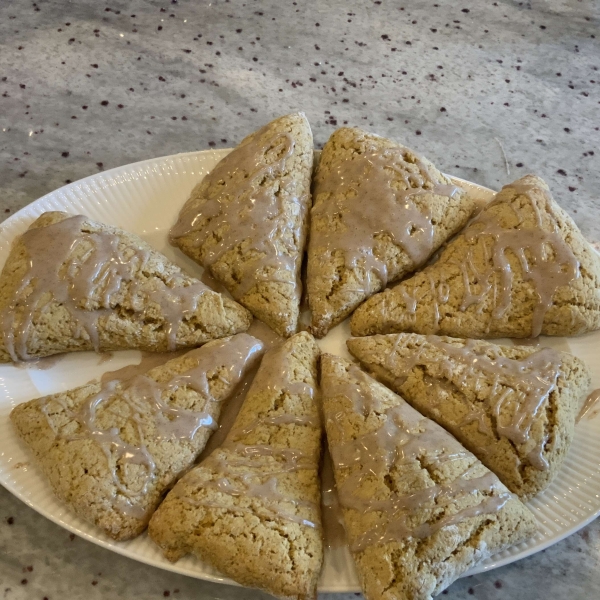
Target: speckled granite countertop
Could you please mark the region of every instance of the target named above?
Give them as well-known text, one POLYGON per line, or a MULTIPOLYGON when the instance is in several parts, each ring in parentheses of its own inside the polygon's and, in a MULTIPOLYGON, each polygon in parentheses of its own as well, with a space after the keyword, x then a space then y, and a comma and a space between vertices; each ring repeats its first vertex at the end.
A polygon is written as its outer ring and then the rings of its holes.
MULTIPOLYGON (((309 118, 319 147, 339 124, 357 125, 396 139, 423 152, 447 172, 495 188, 530 171, 541 175, 590 240, 600 242, 600 7, 594 0, 476 1, 427 0, 399 1, 185 0, 1 0, 0 13, 0 217, 6 217, 53 189, 104 169, 152 157, 212 147, 229 147, 276 115, 303 109, 309 118)), ((247 590, 202 582, 142 565, 75 538, 0 489, 0 597, 8 599, 191 598, 247 599, 267 597, 247 590)), ((600 525, 596 522, 556 546, 511 566, 459 581, 444 593, 447 599, 529 600, 598 598, 600 587, 600 525)), ((355 595, 325 595, 321 598, 347 600, 355 595)))

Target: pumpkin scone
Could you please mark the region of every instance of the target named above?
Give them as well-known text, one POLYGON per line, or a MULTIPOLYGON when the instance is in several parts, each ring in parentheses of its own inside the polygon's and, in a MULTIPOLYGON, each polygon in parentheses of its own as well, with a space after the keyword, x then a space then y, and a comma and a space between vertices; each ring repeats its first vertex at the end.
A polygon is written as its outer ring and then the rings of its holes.
POLYGON ((0 362, 24 360, 67 352, 94 350, 138 349, 159 352, 197 346, 210 340, 245 331, 251 323, 251 315, 239 304, 211 290, 199 281, 186 275, 179 268, 137 236, 120 229, 96 222, 82 215, 73 216, 63 212, 46 212, 40 216, 14 244, 0 276, 0 362))
POLYGON ((240 584, 261 589, 280 598, 299 599, 316 598, 316 587, 323 559, 323 546, 321 526, 319 469, 322 433, 317 392, 317 364, 320 350, 312 337, 303 331, 266 354, 237 418, 223 445, 180 480, 154 515, 149 526, 149 534, 170 560, 175 560, 190 552, 240 584))
POLYGON ((456 186, 429 161, 412 150, 388 139, 353 128, 341 128, 334 132, 324 147, 317 169, 314 186, 314 205, 311 211, 311 229, 308 250, 307 285, 309 303, 312 313, 311 331, 319 338, 344 319, 363 301, 386 286, 418 268, 451 236, 464 226, 474 210, 474 202, 461 187, 456 186))
POLYGON ((354 313, 351 324, 353 335, 361 336, 379 333, 410 332, 476 338, 493 338, 502 337, 525 338, 541 335, 568 336, 580 334, 600 328, 600 259, 569 216, 553 199, 545 182, 537 176, 528 175, 503 188, 492 202, 445 248, 436 262, 393 288, 371 298, 354 313))
POLYGON ((162 365, 123 380, 113 379, 101 384, 94 382, 66 392, 52 395, 18 405, 10 414, 18 433, 31 450, 58 498, 67 504, 82 518, 98 526, 116 540, 130 539, 142 533, 167 489, 191 466, 204 448, 216 425, 223 400, 230 396, 244 375, 260 358, 263 349, 261 341, 245 334, 210 342, 162 365))
POLYGON ((510 490, 524 499, 529 499, 547 487, 560 468, 573 439, 575 422, 591 381, 588 369, 582 361, 571 354, 526 346, 507 347, 480 341, 413 334, 391 334, 351 339, 347 342, 350 352, 381 381, 400 394, 415 408, 451 433, 497 475, 510 490))
POLYGON ((307 219, 311 201, 310 189, 313 161, 313 144, 310 126, 303 112, 278 118, 246 138, 211 171, 195 188, 181 211, 177 222, 171 230, 171 243, 204 267, 242 304, 279 334, 286 337, 296 332, 298 326, 299 306, 302 293, 300 274, 308 227, 307 219))
POLYGON ((323 355, 321 363, 321 379, 325 425, 349 545, 365 597, 369 600, 428 600, 443 590, 464 572, 482 560, 531 536, 537 530, 533 515, 483 464, 437 424, 421 415, 397 395, 361 371, 359 367, 337 356, 323 355))

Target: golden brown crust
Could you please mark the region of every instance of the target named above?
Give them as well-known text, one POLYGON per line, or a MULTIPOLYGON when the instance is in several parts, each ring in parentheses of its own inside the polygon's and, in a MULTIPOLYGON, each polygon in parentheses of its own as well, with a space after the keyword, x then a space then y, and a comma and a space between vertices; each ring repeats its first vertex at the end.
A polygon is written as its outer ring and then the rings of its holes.
MULTIPOLYGON (((506 375, 502 383, 494 386, 496 373, 484 367, 469 373, 467 365, 444 350, 444 345, 461 350, 467 343, 465 339, 409 334, 391 334, 351 339, 346 343, 352 354, 381 381, 403 396, 416 409, 439 424, 452 434, 498 476, 509 489, 524 499, 529 499, 546 488, 559 470, 573 439, 576 418, 590 383, 590 374, 585 364, 576 357, 564 352, 557 353, 560 363, 560 372, 554 388, 540 407, 534 419, 528 439, 522 443, 516 443, 497 431, 497 423, 508 424, 514 417, 516 405, 508 402, 502 404, 500 413, 496 414, 488 403, 492 395, 523 389, 523 378, 506 375), (540 455, 549 466, 545 469, 536 468, 528 458, 529 452, 536 452, 539 444, 544 444, 540 455), (483 421, 467 420, 482 409, 486 416, 483 421)), ((515 347, 500 346, 482 341, 476 341, 471 345, 474 350, 490 357, 498 356, 521 361, 537 352, 539 348, 519 346, 515 347)))
POLYGON ((323 546, 320 527, 320 491, 319 464, 321 449, 321 429, 318 403, 315 397, 294 390, 294 384, 301 383, 316 389, 319 350, 312 336, 300 332, 289 339, 278 351, 286 357, 289 368, 283 387, 265 374, 274 355, 267 354, 225 443, 198 466, 180 480, 154 515, 149 526, 149 534, 170 560, 176 560, 190 551, 225 575, 244 585, 256 587, 281 598, 300 599, 316 598, 316 586, 323 558, 323 546), (214 485, 250 486, 270 480, 275 477, 274 495, 270 498, 261 493, 246 492, 232 495, 219 491, 214 485), (303 454, 302 468, 290 470, 285 454, 288 449, 303 454), (283 415, 298 417, 302 423, 268 423, 283 415), (243 448, 260 446, 272 449, 251 456, 243 448), (300 524, 301 519, 314 523, 316 527, 300 524))
MULTIPOLYGON (((101 445, 85 429, 78 419, 83 407, 103 390, 101 383, 93 382, 72 390, 23 403, 14 408, 10 417, 20 436, 30 448, 58 498, 65 502, 82 518, 98 526, 116 540, 130 539, 142 533, 165 492, 183 472, 191 466, 206 444, 213 430, 207 427, 200 427, 192 438, 164 437, 146 399, 132 397, 121 382, 102 402, 96 412, 95 427, 105 431, 117 427, 119 439, 135 448, 145 447, 155 465, 154 478, 148 479, 148 465, 130 463, 118 457, 117 451, 110 450, 110 460, 101 445), (123 492, 132 494, 129 503, 136 508, 123 511, 120 507, 126 501, 123 492), (138 493, 147 482, 147 493, 138 493)), ((148 371, 147 377, 159 383, 164 383, 194 367, 197 363, 193 353, 209 356, 208 363, 211 367, 207 372, 208 387, 212 400, 187 385, 183 385, 162 394, 162 401, 171 407, 196 411, 216 421, 219 415, 222 401, 232 393, 239 380, 231 378, 232 357, 228 355, 226 365, 221 352, 217 359, 212 349, 225 343, 234 344, 231 340, 217 340, 148 371)), ((251 361, 255 363, 260 354, 255 353, 251 361)), ((246 335, 250 344, 258 341, 246 335)))
MULTIPOLYGON (((383 288, 381 279, 362 264, 353 268, 347 265, 344 254, 338 249, 331 251, 316 242, 321 232, 344 231, 344 227, 331 215, 318 218, 317 213, 323 203, 343 202, 349 199, 340 194, 318 193, 315 197, 311 217, 311 236, 308 249, 308 296, 312 314, 311 331, 318 337, 323 337, 329 330, 351 314, 354 309, 371 295, 383 288)), ((466 224, 474 209, 474 202, 460 187, 451 198, 431 192, 411 196, 411 200, 422 214, 430 214, 433 225, 433 235, 431 248, 427 257, 420 262, 415 262, 404 249, 396 244, 388 234, 374 231, 367 239, 357 239, 357 245, 364 245, 372 250, 377 257, 385 263, 389 282, 396 281, 417 268, 449 238, 466 224)), ((389 149, 400 150, 405 160, 404 171, 390 171, 391 187, 395 190, 406 190, 406 185, 402 176, 418 173, 417 159, 426 167, 435 183, 447 186, 452 182, 425 158, 419 157, 410 149, 388 139, 353 128, 342 128, 335 131, 324 146, 315 177, 325 180, 336 177, 336 168, 340 161, 350 161, 367 152, 382 152, 389 149)))
MULTIPOLYGON (((139 305, 143 295, 166 286, 174 290, 199 283, 137 236, 117 228, 86 219, 81 230, 90 233, 109 233, 119 238, 119 251, 126 255, 138 251, 147 252, 148 258, 143 268, 135 270, 132 280, 123 282, 119 291, 111 296, 111 314, 98 316, 97 324, 99 341, 98 350, 137 349, 164 353, 168 348, 167 322, 159 304, 145 300, 143 306, 139 305)), ((245 331, 251 324, 251 314, 233 300, 207 289, 198 293, 197 310, 178 324, 176 344, 180 348, 197 346, 210 340, 245 331)), ((93 350, 93 342, 84 331, 78 338, 74 334, 78 329, 76 320, 65 306, 51 300, 45 310, 35 312, 27 346, 29 357, 40 357, 66 352, 93 350)), ((15 242, 0 276, 0 316, 8 309, 28 270, 29 258, 24 244, 19 237, 15 242)), ((59 223, 72 216, 66 213, 56 211, 42 214, 28 229, 31 230, 59 223)), ((4 336, 0 335, 0 362, 9 362, 11 358, 5 344, 4 336)), ((103 290, 97 285, 90 308, 96 309, 103 290)), ((19 303, 14 311, 17 321, 23 318, 24 307, 19 303)), ((76 252, 83 254, 89 247, 81 243, 76 252)))
MULTIPOLYGON (((482 244, 476 235, 477 225, 470 225, 449 243, 437 261, 395 287, 373 297, 358 309, 352 317, 351 326, 353 335, 360 336, 382 333, 409 332, 477 338, 531 337, 534 312, 539 301, 536 285, 523 270, 518 256, 511 250, 504 252, 513 275, 510 305, 500 317, 494 315, 501 289, 501 273, 497 270, 484 282, 478 280, 476 273, 485 274, 492 264, 492 254, 489 241, 482 244), (481 293, 483 283, 492 283, 480 301, 464 306, 470 292, 465 285, 465 271, 472 292, 481 293), (445 301, 440 300, 441 287, 449 290, 445 301), (416 307, 413 311, 409 303, 416 301, 416 307)), ((542 334, 557 336, 577 335, 600 328, 600 259, 569 216, 551 197, 547 185, 539 177, 528 175, 506 187, 498 194, 493 204, 484 210, 508 230, 517 226, 522 217, 522 227, 534 231, 538 229, 536 211, 522 190, 527 187, 540 212, 543 231, 550 233, 556 230, 580 264, 580 276, 555 291, 550 306, 543 319, 542 334)), ((542 283, 547 285, 550 275, 542 277, 542 283)), ((528 239, 525 230, 522 246, 526 246, 528 239)))
MULTIPOLYGON (((406 440, 399 436, 397 450, 389 468, 379 472, 373 471, 353 488, 354 498, 384 502, 395 495, 410 503, 413 496, 431 488, 448 489, 459 479, 476 480, 486 477, 495 482, 490 489, 476 485, 470 493, 452 495, 438 502, 425 499, 411 508, 404 522, 407 527, 417 532, 423 525, 433 524, 433 533, 429 535, 398 535, 388 541, 368 545, 353 552, 353 556, 366 600, 429 600, 448 586, 465 571, 487 557, 531 536, 536 528, 532 513, 515 497, 510 495, 499 511, 460 518, 455 524, 435 530, 435 523, 461 513, 489 499, 508 494, 506 488, 471 454, 463 449, 454 439, 435 424, 417 425, 426 421, 400 397, 369 377, 361 377, 361 382, 353 376, 352 365, 346 360, 330 355, 323 355, 322 362, 323 409, 329 446, 333 455, 351 441, 376 431, 385 425, 390 416, 386 411, 395 410, 394 420, 400 431, 420 431, 425 427, 436 428, 434 434, 441 443, 434 446, 423 441, 416 457, 405 456, 406 440), (363 392, 366 386, 376 405, 374 410, 358 412, 348 397, 335 392, 339 384, 361 385, 363 392)), ((355 460, 348 466, 334 468, 349 544, 355 545, 367 531, 386 521, 388 514, 375 511, 364 513, 348 506, 342 492, 344 483, 365 467, 355 460)))
POLYGON ((196 186, 182 211, 201 214, 202 208, 217 191, 222 202, 232 204, 238 193, 249 202, 258 194, 276 194, 280 209, 277 215, 267 217, 274 222, 273 242, 292 268, 254 267, 263 255, 254 248, 251 230, 242 241, 226 252, 213 264, 207 265, 208 257, 223 238, 227 242, 230 231, 225 225, 212 237, 199 245, 194 232, 173 238, 174 243, 186 254, 201 265, 209 266, 212 275, 226 287, 235 298, 280 335, 287 337, 297 332, 301 291, 300 271, 308 229, 308 213, 311 203, 310 186, 313 161, 313 142, 309 123, 303 113, 295 113, 276 119, 258 131, 248 136, 222 162, 227 161, 232 167, 223 180, 212 182, 208 177, 196 186), (243 147, 258 142, 257 153, 280 134, 288 134, 294 142, 293 152, 284 162, 282 172, 266 173, 255 192, 250 184, 253 173, 236 168, 236 157, 243 147))

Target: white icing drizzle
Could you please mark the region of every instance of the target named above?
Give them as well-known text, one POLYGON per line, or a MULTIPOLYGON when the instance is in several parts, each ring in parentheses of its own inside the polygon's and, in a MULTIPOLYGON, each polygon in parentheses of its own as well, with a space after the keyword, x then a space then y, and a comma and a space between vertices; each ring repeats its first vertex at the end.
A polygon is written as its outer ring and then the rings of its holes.
POLYGON ((239 334, 186 353, 185 360, 193 360, 193 365, 187 370, 161 383, 146 374, 134 374, 126 379, 112 379, 103 383, 99 392, 86 399, 76 410, 71 410, 66 404, 61 403, 65 413, 79 424, 76 433, 65 435, 54 427, 50 412, 58 399, 53 395, 40 399, 40 405, 56 435, 57 440, 63 439, 68 442, 90 440, 99 445, 106 456, 109 468, 116 491, 112 499, 114 507, 135 518, 145 518, 150 507, 144 507, 144 497, 157 479, 157 466, 147 443, 147 436, 153 445, 163 442, 178 444, 192 441, 200 428, 216 429, 216 424, 212 415, 219 412, 209 404, 217 402, 210 392, 209 375, 213 375, 216 369, 225 369, 218 375, 230 392, 241 379, 250 363, 255 362, 262 351, 262 343, 246 334, 239 334), (124 424, 103 428, 97 424, 97 415, 101 409, 106 417, 114 401, 123 401, 128 405, 130 413, 124 424), (176 406, 166 399, 178 389, 192 389, 205 399, 204 410, 194 410, 176 406), (133 490, 122 482, 120 474, 128 465, 142 465, 145 472, 141 488, 133 490), (138 442, 132 444, 123 438, 123 433, 128 423, 133 424, 137 431, 138 442))
MULTIPOLYGON (((472 477, 473 466, 466 469, 458 478, 446 485, 436 484, 404 495, 392 491, 383 499, 365 495, 363 485, 375 476, 383 478, 393 467, 411 463, 422 457, 439 468, 449 461, 467 460, 473 457, 436 424, 420 415, 407 405, 387 407, 383 406, 370 387, 370 379, 356 365, 350 365, 346 381, 324 383, 326 395, 331 398, 342 396, 351 401, 355 412, 367 418, 372 415, 384 418, 379 428, 338 445, 329 444, 336 472, 343 472, 360 465, 339 487, 340 504, 344 509, 357 511, 363 515, 377 513, 379 517, 373 526, 351 543, 352 552, 360 552, 373 545, 383 544, 405 538, 425 538, 445 527, 458 524, 474 516, 497 513, 512 497, 491 472, 479 477, 472 477), (455 498, 472 496, 477 493, 482 495, 479 503, 437 520, 433 523, 425 522, 414 526, 414 513, 427 505, 449 506, 455 498)), ((343 415, 326 414, 328 429, 338 428, 343 415)))
MULTIPOLYGON (((218 449, 186 477, 185 482, 189 485, 215 489, 226 496, 256 498, 265 503, 258 509, 271 518, 279 518, 314 528, 321 528, 321 523, 310 520, 282 508, 280 504, 309 508, 318 514, 318 505, 311 501, 290 498, 278 490, 278 478, 282 475, 305 469, 315 469, 314 458, 295 448, 279 447, 268 444, 249 444, 243 441, 259 427, 290 425, 320 428, 320 421, 317 416, 282 413, 274 415, 268 413, 241 427, 236 421, 222 447, 229 452, 223 456, 218 449), (206 468, 218 474, 214 479, 205 480, 206 468), (238 472, 240 468, 247 468, 245 472, 238 472), (273 457, 274 461, 261 459, 273 457)), ((269 351, 265 357, 249 392, 248 396, 269 390, 291 394, 306 395, 313 399, 317 390, 312 383, 293 381, 295 377, 291 369, 287 352, 280 346, 269 351)), ((242 512, 249 509, 230 504, 226 499, 212 501, 200 498, 191 498, 178 485, 173 492, 183 501, 193 505, 242 512)))
POLYGON ((437 183, 424 160, 403 148, 377 149, 373 147, 363 153, 339 160, 333 164, 330 173, 319 171, 315 180, 315 194, 316 202, 311 213, 312 219, 325 219, 332 224, 330 229, 322 231, 313 227, 311 245, 317 248, 324 248, 324 256, 330 256, 339 251, 343 252, 345 264, 348 268, 364 267, 364 277, 356 291, 371 293, 388 283, 388 270, 385 261, 374 252, 377 236, 387 235, 406 252, 416 266, 422 264, 433 251, 434 228, 429 212, 415 204, 414 200, 416 196, 428 193, 451 197, 462 189, 456 186, 437 183), (396 189, 391 185, 399 177, 405 189, 396 189), (372 279, 373 273, 379 278, 380 287, 372 279))
POLYGON ((536 220, 534 226, 523 225, 525 219, 515 202, 510 205, 519 219, 519 224, 512 229, 501 225, 496 215, 487 208, 477 216, 464 233, 466 241, 482 244, 488 266, 483 272, 478 272, 473 263, 473 249, 469 248, 467 256, 460 266, 463 278, 464 294, 460 309, 464 311, 474 304, 478 306, 477 312, 481 312, 484 300, 491 292, 493 299, 492 319, 502 319, 511 306, 512 299, 514 274, 507 255, 508 250, 518 258, 523 280, 533 284, 537 297, 537 302, 533 312, 531 338, 539 336, 542 330, 545 314, 551 306, 554 295, 558 288, 569 284, 580 276, 579 263, 572 251, 559 232, 556 220, 551 210, 551 198, 543 187, 516 182, 504 187, 514 190, 517 195, 526 198, 535 213, 536 220), (553 231, 546 231, 542 222, 541 209, 554 221, 553 231), (538 205, 541 194, 543 206, 538 205))
POLYGON ((93 350, 100 350, 99 318, 109 316, 122 299, 125 284, 129 284, 129 291, 137 318, 143 318, 148 304, 159 304, 165 323, 165 332, 169 350, 175 349, 179 323, 195 312, 199 297, 209 289, 200 282, 187 286, 172 287, 156 277, 154 291, 144 291, 135 280, 136 273, 143 270, 150 256, 147 249, 123 247, 119 235, 106 232, 86 232, 87 217, 79 215, 46 226, 28 230, 20 237, 29 261, 29 268, 17 290, 0 316, 0 323, 5 346, 13 362, 30 359, 29 346, 35 321, 55 303, 64 306, 77 324, 72 333, 73 339, 88 339, 93 350))
MULTIPOLYGON (((489 420, 497 435, 505 437, 518 446, 528 443, 533 424, 549 400, 550 394, 556 389, 557 381, 561 373, 561 354, 550 348, 543 348, 522 359, 513 359, 502 356, 499 350, 491 345, 478 346, 478 341, 466 340, 463 346, 453 345, 435 336, 411 336, 411 344, 419 346, 405 357, 398 354, 398 344, 406 342, 406 336, 399 335, 384 367, 394 374, 397 385, 401 386, 412 370, 419 366, 427 366, 431 359, 422 359, 421 355, 428 347, 439 350, 443 355, 439 360, 443 376, 468 397, 472 388, 476 391, 491 385, 489 395, 482 405, 464 400, 469 411, 460 426, 476 421, 480 432, 494 435, 490 429, 489 420), (502 413, 504 406, 510 407, 510 413, 502 413), (475 382, 468 386, 469 381, 475 382)), ((546 470, 549 466, 543 454, 548 437, 544 437, 536 447, 524 458, 538 470, 546 470)))
POLYGON ((175 245, 184 238, 202 251, 201 264, 209 269, 231 250, 239 246, 247 257, 251 255, 253 259, 244 263, 236 277, 236 284, 229 287, 233 297, 240 299, 261 281, 295 284, 296 292, 300 294, 299 278, 301 254, 290 248, 280 232, 289 232, 298 248, 303 248, 302 224, 307 207, 306 196, 299 197, 296 191, 296 182, 289 175, 275 185, 261 186, 265 180, 281 177, 288 159, 293 155, 295 142, 289 133, 277 133, 265 143, 259 143, 269 125, 254 134, 252 139, 237 148, 220 162, 201 184, 203 196, 192 196, 184 206, 170 233, 171 243, 175 245), (241 173, 246 175, 236 187, 230 181, 241 173))

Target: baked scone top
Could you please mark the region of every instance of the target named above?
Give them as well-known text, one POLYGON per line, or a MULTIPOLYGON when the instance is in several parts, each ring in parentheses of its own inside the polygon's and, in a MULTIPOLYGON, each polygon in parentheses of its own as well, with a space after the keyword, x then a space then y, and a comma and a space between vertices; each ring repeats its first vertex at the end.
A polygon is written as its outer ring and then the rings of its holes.
POLYGON ((165 500, 150 522, 149 534, 170 559, 174 561, 188 552, 193 552, 225 575, 244 585, 260 588, 280 598, 316 598, 316 586, 323 558, 323 547, 320 512, 319 466, 321 450, 321 423, 317 393, 317 365, 319 350, 312 336, 302 331, 266 354, 231 431, 222 446, 181 479, 165 500))
MULTIPOLYGON (((252 483, 249 477, 239 479, 240 493, 262 499, 266 507, 272 506, 273 515, 294 522, 320 528, 319 510, 308 502, 297 502, 297 507, 309 508, 313 515, 310 520, 301 511, 283 511, 276 505, 286 498, 277 490, 279 475, 314 468, 320 455, 320 445, 313 444, 320 436, 321 424, 317 402, 316 361, 319 353, 317 345, 308 333, 302 332, 294 336, 287 342, 268 351, 254 380, 238 416, 221 449, 230 452, 226 457, 217 450, 202 463, 203 467, 211 468, 225 477, 239 478, 230 469, 232 462, 250 469, 246 475, 255 476, 256 469, 260 469, 262 456, 265 473, 258 473, 260 483, 252 483), (257 461, 253 464, 248 458, 252 456, 257 461)), ((284 479, 279 484, 285 486, 284 479)))
POLYGON ((482 341, 413 334, 391 334, 349 339, 346 343, 352 354, 381 381, 403 396, 415 408, 448 430, 502 480, 511 491, 524 498, 529 498, 546 488, 560 467, 571 444, 576 417, 590 382, 589 371, 583 362, 572 355, 547 348, 501 346, 482 341))
POLYGON ((354 335, 408 331, 425 334, 434 333, 459 337, 535 337, 539 335, 577 335, 600 327, 600 259, 569 216, 554 201, 545 182, 536 176, 528 175, 504 187, 494 200, 443 251, 437 261, 395 287, 372 298, 356 311, 352 320, 352 331, 354 335))
POLYGON ((244 375, 260 358, 263 347, 260 341, 246 334, 240 334, 229 338, 216 340, 150 370, 121 379, 118 373, 101 383, 94 382, 78 388, 21 404, 12 411, 11 420, 40 463, 57 496, 71 506, 78 515, 101 528, 114 539, 128 539, 141 533, 169 485, 193 463, 216 427, 222 401, 232 393, 244 375))
POLYGON ((19 360, 78 350, 105 350, 128 348, 162 351, 199 344, 247 329, 251 319, 247 311, 236 303, 214 292, 197 280, 185 275, 180 269, 134 234, 96 222, 82 215, 72 216, 62 212, 48 212, 41 215, 15 243, 0 276, 0 322, 2 333, 0 340, 0 361, 19 360))
POLYGON ((444 589, 463 572, 484 558, 528 537, 536 530, 532 514, 497 478, 447 432, 409 406, 402 398, 371 378, 350 362, 332 355, 323 355, 322 360, 322 384, 324 418, 347 535, 364 593, 368 600, 383 598, 427 600, 444 589))
POLYGON ((324 147, 314 181, 314 205, 311 212, 311 231, 309 250, 307 287, 313 316, 312 331, 321 338, 330 328, 345 318, 359 303, 391 282, 418 268, 447 238, 463 226, 473 211, 474 203, 464 191, 436 169, 431 162, 408 148, 387 139, 352 128, 341 128, 334 132, 324 147))
POLYGON ((171 242, 211 272, 214 277, 224 284, 234 297, 281 335, 288 336, 296 331, 301 293, 300 271, 307 231, 307 218, 311 200, 310 191, 313 157, 312 133, 303 112, 278 118, 246 138, 209 173, 192 192, 171 232, 171 242))

